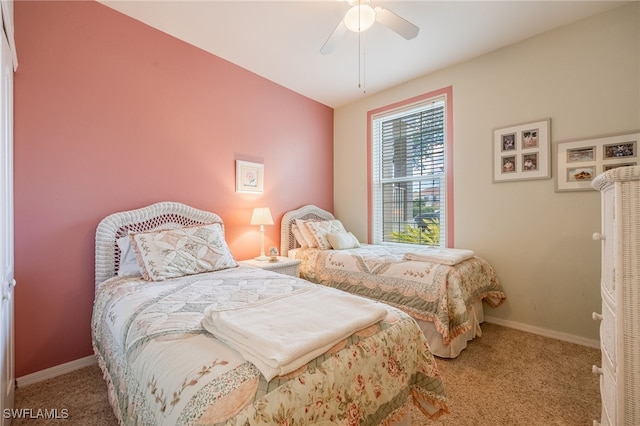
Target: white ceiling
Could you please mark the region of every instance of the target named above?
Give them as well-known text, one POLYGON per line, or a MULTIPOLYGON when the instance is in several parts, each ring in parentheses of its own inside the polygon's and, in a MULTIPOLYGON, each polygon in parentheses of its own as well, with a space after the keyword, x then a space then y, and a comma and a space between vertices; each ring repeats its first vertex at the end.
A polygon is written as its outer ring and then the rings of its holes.
MULTIPOLYGON (((102 0, 103 4, 303 95, 334 108, 442 68, 464 61, 544 32, 622 5, 625 1, 420 1, 372 0, 370 5, 385 7, 420 27, 419 36, 409 41, 378 23, 364 33, 360 41, 365 53, 363 64, 364 78, 359 78, 358 33, 348 32, 330 55, 321 55, 319 50, 349 7, 345 1, 329 0, 307 1, 262 1, 102 0)), ((538 66, 547 66, 542 58, 537 58, 538 66)))

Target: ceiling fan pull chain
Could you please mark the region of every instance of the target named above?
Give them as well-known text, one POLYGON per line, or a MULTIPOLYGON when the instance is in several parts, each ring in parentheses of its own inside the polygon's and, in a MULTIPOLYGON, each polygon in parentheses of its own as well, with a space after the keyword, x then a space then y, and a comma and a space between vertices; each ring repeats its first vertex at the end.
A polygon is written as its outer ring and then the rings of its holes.
MULTIPOLYGON (((360 12, 360 8, 358 8, 358 88, 361 88, 361 72, 362 68, 361 59, 361 39, 362 33, 360 30, 361 21, 360 12)), ((358 4, 359 6, 359 2, 358 0, 358 4)))
POLYGON ((367 48, 363 47, 362 52, 362 59, 363 63, 362 68, 362 88, 363 94, 366 93, 366 49, 367 48))
POLYGON ((365 49, 362 42, 361 38, 363 33, 359 32, 358 35, 358 88, 362 89, 363 93, 366 93, 366 76, 365 69, 366 71, 365 54, 365 49))

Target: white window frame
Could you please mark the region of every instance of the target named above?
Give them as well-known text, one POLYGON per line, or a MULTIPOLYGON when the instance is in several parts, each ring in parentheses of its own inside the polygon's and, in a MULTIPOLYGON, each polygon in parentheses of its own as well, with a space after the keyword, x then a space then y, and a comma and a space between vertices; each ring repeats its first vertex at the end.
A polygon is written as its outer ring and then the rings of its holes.
MULTIPOLYGON (((412 182, 440 179, 439 207, 440 215, 440 238, 438 246, 449 247, 453 241, 453 188, 452 105, 452 87, 426 94, 372 111, 368 113, 368 130, 370 163, 369 168, 369 196, 370 201, 369 212, 370 218, 369 241, 375 244, 404 244, 398 242, 384 241, 383 224, 382 188, 384 183, 403 182, 412 182), (382 121, 413 114, 417 111, 430 109, 435 105, 442 105, 444 109, 444 123, 443 127, 444 139, 444 170, 440 173, 422 176, 413 176, 403 179, 383 179, 380 162, 380 126, 382 121)), ((411 224, 408 217, 407 224, 411 224)))

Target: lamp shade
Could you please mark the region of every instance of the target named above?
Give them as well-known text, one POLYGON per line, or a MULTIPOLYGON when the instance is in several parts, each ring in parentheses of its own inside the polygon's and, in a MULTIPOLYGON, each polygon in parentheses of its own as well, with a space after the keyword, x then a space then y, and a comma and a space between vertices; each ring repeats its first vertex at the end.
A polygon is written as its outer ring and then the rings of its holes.
POLYGON ((270 211, 268 207, 260 207, 258 208, 254 208, 250 223, 252 225, 273 225, 274 223, 270 211))
POLYGON ((352 6, 346 13, 344 17, 344 24, 351 32, 361 32, 366 30, 372 26, 376 18, 376 14, 373 8, 367 4, 361 5, 352 6))

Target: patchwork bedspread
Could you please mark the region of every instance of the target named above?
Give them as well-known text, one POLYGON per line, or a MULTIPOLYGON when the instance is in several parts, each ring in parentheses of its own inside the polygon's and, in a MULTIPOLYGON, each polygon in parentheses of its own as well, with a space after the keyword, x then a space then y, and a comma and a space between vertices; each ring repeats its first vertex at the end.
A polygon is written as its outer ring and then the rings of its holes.
POLYGON ((121 425, 195 425, 296 424, 301 425, 330 424, 388 424, 403 417, 411 404, 417 404, 424 413, 436 417, 447 410, 445 393, 434 359, 418 326, 403 312, 391 307, 386 319, 352 335, 293 373, 266 381, 255 366, 243 359, 240 354, 211 335, 202 326, 203 313, 208 306, 237 306, 279 293, 315 285, 299 279, 255 268, 243 266, 233 269, 183 277, 160 282, 148 282, 133 278, 114 278, 101 284, 96 291, 92 324, 93 347, 109 388, 109 400, 121 425))
POLYGON ((404 311, 415 318, 433 322, 443 337, 443 341, 446 345, 453 339, 471 328, 471 321, 468 311, 477 300, 485 300, 490 306, 497 307, 505 300, 506 295, 491 265, 483 259, 476 256, 451 266, 445 264, 404 260, 403 256, 407 252, 407 248, 378 245, 364 245, 360 248, 341 250, 323 250, 308 248, 295 250, 295 257, 301 260, 300 275, 307 280, 384 302, 404 311))

